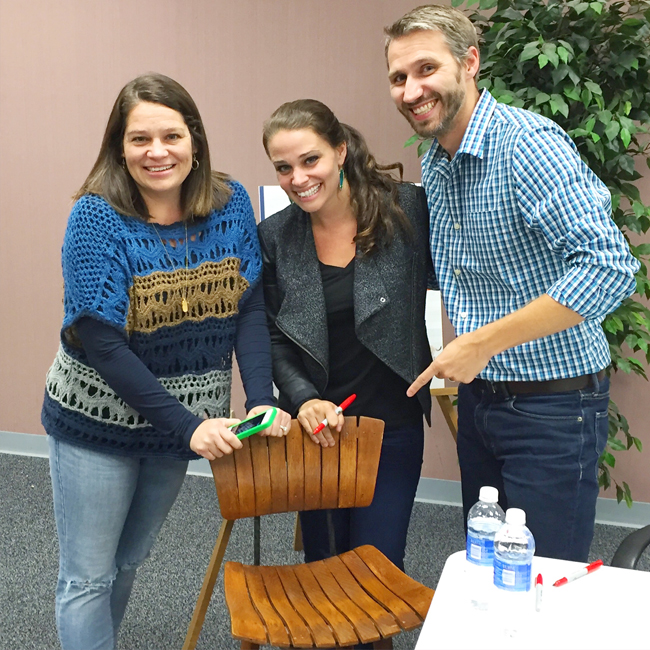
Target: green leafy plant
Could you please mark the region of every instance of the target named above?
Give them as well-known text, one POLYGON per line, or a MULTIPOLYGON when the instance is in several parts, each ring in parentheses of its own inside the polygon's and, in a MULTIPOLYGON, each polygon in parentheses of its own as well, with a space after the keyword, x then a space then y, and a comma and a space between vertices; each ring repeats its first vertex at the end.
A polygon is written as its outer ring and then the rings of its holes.
MULTIPOLYGON (((630 243, 630 250, 642 263, 636 278, 636 295, 625 300, 603 323, 612 356, 612 370, 635 374, 648 380, 642 357, 650 365, 650 311, 638 298, 650 299, 650 282, 647 264, 650 253, 650 243, 631 244, 627 233, 646 234, 650 228, 650 207, 643 203, 636 182, 641 176, 635 164, 644 160, 650 169, 650 115, 650 0, 632 0, 625 2, 566 0, 466 0, 467 8, 478 4, 478 11, 469 15, 481 35, 481 72, 478 86, 489 90, 498 101, 537 112, 555 121, 573 138, 584 161, 608 187, 612 196, 613 218, 630 243)), ((600 459, 599 483, 606 489, 615 484, 617 500, 632 504, 631 490, 625 481, 618 482, 609 471, 615 467, 614 452, 634 447, 641 452, 642 442, 630 433, 628 422, 614 402, 610 402, 608 444, 600 459)), ((430 147, 430 141, 421 140, 418 146, 418 156, 430 147)), ((451 0, 454 6, 462 5, 464 0, 451 0)), ((407 145, 419 140, 417 135, 407 141, 407 145)))

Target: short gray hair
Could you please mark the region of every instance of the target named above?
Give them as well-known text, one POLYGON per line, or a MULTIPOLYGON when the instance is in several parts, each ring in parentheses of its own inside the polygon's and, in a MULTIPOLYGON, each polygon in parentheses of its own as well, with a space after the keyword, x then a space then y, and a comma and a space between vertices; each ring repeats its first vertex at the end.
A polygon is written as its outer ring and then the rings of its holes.
POLYGON ((466 57, 468 49, 472 46, 479 48, 478 37, 475 27, 465 15, 452 7, 437 5, 423 5, 412 10, 384 30, 386 38, 385 47, 385 53, 387 57, 389 45, 394 40, 418 31, 438 31, 442 33, 453 56, 460 65, 466 57))

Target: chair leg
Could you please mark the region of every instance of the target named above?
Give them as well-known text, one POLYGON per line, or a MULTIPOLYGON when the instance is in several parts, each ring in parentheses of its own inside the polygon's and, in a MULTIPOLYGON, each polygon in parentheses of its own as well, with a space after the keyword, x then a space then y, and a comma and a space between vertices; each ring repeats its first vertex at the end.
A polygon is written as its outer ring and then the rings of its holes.
POLYGON ((294 527, 294 551, 299 552, 304 550, 302 538, 300 519, 300 515, 297 511, 294 527))
POLYGON ((457 414, 453 406, 452 401, 449 395, 436 395, 436 398, 441 409, 446 422, 455 441, 457 437, 457 431, 458 423, 457 414))
POLYGON ((383 638, 373 643, 373 650, 393 650, 393 644, 392 637, 388 638, 383 638))
POLYGON ((242 640, 240 646, 241 650, 258 650, 260 646, 258 644, 251 642, 243 640, 242 640))
POLYGON ((206 612, 212 595, 218 574, 223 561, 224 556, 234 522, 234 520, 223 520, 203 582, 202 586, 184 642, 183 650, 193 650, 196 646, 204 621, 206 612))

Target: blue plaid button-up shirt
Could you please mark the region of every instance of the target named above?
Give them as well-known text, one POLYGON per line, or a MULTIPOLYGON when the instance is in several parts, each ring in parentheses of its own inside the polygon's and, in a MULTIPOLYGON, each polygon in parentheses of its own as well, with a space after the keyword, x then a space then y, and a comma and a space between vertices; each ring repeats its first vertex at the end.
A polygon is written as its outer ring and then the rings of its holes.
POLYGON ((544 293, 583 316, 585 321, 571 329, 512 348, 492 358, 480 377, 493 381, 546 380, 576 376, 599 371, 610 363, 609 348, 601 325, 602 319, 635 290, 634 274, 640 266, 611 217, 611 197, 606 187, 582 161, 572 140, 557 124, 539 115, 499 103, 485 90, 476 106, 458 152, 451 161, 437 140, 422 160, 422 177, 430 211, 432 256, 445 307, 457 334, 467 333, 519 309, 544 293))

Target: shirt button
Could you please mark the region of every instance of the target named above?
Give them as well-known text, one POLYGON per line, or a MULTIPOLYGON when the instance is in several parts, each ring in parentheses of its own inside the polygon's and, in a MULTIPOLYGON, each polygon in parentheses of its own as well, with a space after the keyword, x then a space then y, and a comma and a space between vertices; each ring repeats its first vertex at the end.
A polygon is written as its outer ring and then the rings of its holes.
POLYGON ((461 272, 461 269, 458 269, 458 268, 454 270, 454 273, 457 277, 460 276, 461 272))
POLYGON ((459 230, 461 228, 461 224, 459 223, 454 223, 454 228, 455 230, 459 230))
POLYGON ((463 312, 459 312, 461 313, 459 314, 462 319, 466 319, 468 317, 468 313, 464 311, 463 312))

